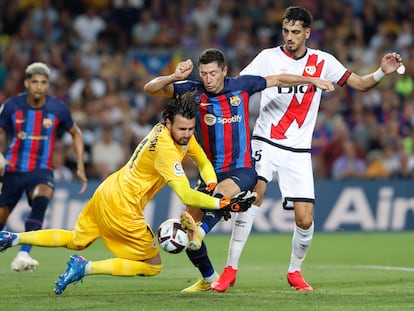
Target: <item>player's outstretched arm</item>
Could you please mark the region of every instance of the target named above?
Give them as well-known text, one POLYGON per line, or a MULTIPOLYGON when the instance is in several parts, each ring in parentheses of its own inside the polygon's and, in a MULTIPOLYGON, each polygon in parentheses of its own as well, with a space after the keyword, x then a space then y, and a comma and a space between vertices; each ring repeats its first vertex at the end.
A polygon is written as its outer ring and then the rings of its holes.
POLYGON ((388 53, 383 56, 380 67, 374 72, 363 76, 360 76, 355 73, 351 74, 347 81, 347 85, 356 90, 361 91, 367 91, 371 89, 376 86, 384 76, 394 73, 402 64, 402 58, 398 53, 392 52, 393 53, 388 53))
POLYGON ((225 211, 238 212, 244 212, 250 208, 256 197, 256 192, 244 191, 239 193, 232 198, 227 197, 220 194, 215 194, 214 197, 191 188, 189 182, 184 180, 174 180, 167 183, 170 187, 177 195, 184 205, 189 206, 207 209, 221 209, 225 211))
POLYGON ((271 87, 276 86, 286 87, 303 84, 307 84, 311 83, 322 89, 326 91, 331 91, 335 89, 331 81, 321 79, 298 75, 290 74, 280 74, 278 75, 274 75, 265 77, 267 83, 267 87, 271 87))
POLYGON ((172 83, 182 80, 188 77, 192 71, 194 66, 193 67, 193 62, 189 59, 185 60, 187 61, 183 61, 177 64, 175 72, 169 75, 163 76, 159 76, 153 79, 144 85, 144 92, 151 96, 160 96, 168 98, 172 98, 174 90, 172 83))

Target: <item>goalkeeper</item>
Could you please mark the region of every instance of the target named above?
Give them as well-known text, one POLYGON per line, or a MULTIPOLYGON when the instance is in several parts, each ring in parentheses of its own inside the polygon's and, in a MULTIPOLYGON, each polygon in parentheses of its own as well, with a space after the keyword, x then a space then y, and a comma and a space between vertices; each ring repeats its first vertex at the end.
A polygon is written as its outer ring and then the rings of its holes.
POLYGON ((218 209, 230 211, 244 211, 248 209, 255 198, 254 193, 246 192, 233 199, 222 196, 218 198, 192 189, 180 162, 186 154, 195 162, 199 169, 201 177, 207 184, 216 183, 217 179, 213 166, 193 136, 195 128, 195 117, 198 110, 198 105, 192 92, 187 92, 169 103, 163 113, 163 122, 156 125, 137 147, 126 165, 105 179, 95 192, 79 215, 73 231, 54 229, 26 232, 17 234, 4 231, 0 232, 0 252, 11 246, 22 244, 50 247, 64 247, 75 250, 85 249, 100 237, 115 257, 98 261, 90 261, 79 255, 71 256, 67 269, 57 280, 54 291, 58 295, 62 294, 68 284, 80 281, 84 276, 101 274, 119 276, 155 276, 163 269, 154 234, 144 218, 143 212, 146 205, 166 183, 172 188, 184 204, 213 210, 218 209))

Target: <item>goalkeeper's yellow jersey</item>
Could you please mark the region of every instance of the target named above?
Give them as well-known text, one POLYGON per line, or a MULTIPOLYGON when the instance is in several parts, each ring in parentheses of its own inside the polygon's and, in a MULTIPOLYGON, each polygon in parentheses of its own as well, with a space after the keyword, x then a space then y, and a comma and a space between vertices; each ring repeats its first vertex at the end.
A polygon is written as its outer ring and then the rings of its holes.
POLYGON ((174 184, 174 190, 181 199, 185 198, 189 200, 186 204, 212 209, 217 208, 217 199, 200 192, 191 189, 189 182, 181 163, 185 155, 191 157, 198 167, 202 178, 206 183, 217 181, 214 169, 204 152, 193 135, 187 145, 180 145, 175 143, 168 129, 163 124, 158 123, 136 148, 126 165, 105 179, 97 190, 104 206, 109 206, 114 214, 123 215, 131 213, 136 217, 143 218, 143 211, 146 205, 166 183, 174 184))

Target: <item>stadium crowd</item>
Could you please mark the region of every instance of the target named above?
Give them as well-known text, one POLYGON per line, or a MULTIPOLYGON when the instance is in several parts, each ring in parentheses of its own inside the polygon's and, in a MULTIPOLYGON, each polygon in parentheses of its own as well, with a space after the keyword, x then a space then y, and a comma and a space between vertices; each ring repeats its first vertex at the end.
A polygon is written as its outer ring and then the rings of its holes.
MULTIPOLYGON (((377 88, 365 93, 337 87, 335 92, 324 95, 313 139, 313 160, 317 179, 331 178, 338 179, 360 178, 369 179, 414 178, 414 61, 414 18, 414 0, 342 0, 338 1, 322 0, 275 1, 271 0, 178 0, 174 1, 152 0, 79 0, 75 1, 53 0, 0 1, 0 103, 23 90, 24 68, 33 61, 46 62, 52 69, 51 85, 52 94, 69 105, 74 118, 83 131, 86 150, 87 177, 102 179, 125 163, 136 144, 145 136, 159 119, 165 103, 163 99, 148 96, 142 91, 145 83, 178 60, 190 58, 194 60, 206 48, 214 47, 223 50, 228 59, 230 76, 236 76, 259 51, 281 43, 281 19, 285 8, 291 5, 298 5, 308 8, 314 16, 310 45, 333 54, 352 71, 362 74, 374 71, 382 54, 393 49, 402 55, 407 73, 385 78, 377 88)), ((70 137, 62 134, 56 149, 55 164, 56 181, 71 180, 76 167, 74 155, 70 153, 70 137)), ((187 161, 186 169, 190 178, 196 175, 195 167, 187 161)), ((254 122, 258 110, 251 108, 251 122, 254 122)), ((2 140, 0 147, 6 146, 2 140)))

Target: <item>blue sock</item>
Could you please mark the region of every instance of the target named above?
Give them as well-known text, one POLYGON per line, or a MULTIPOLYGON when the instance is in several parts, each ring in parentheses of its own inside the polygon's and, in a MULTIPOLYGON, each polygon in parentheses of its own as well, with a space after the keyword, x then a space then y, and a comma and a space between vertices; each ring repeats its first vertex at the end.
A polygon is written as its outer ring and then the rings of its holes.
POLYGON ((204 213, 202 220, 201 226, 203 229, 206 235, 209 233, 221 218, 222 216, 222 211, 218 210, 205 210, 204 213))
POLYGON ((205 244, 203 240, 200 250, 193 251, 188 249, 186 251, 188 257, 194 265, 194 266, 198 268, 203 277, 205 278, 209 277, 213 275, 215 271, 208 256, 207 249, 205 244))
MULTIPOLYGON (((34 198, 31 204, 31 211, 28 217, 25 222, 25 232, 34 231, 40 230, 42 228, 45 212, 49 203, 49 198, 42 196, 34 198)), ((24 251, 29 253, 33 245, 22 244, 20 250, 20 251, 24 251)))

